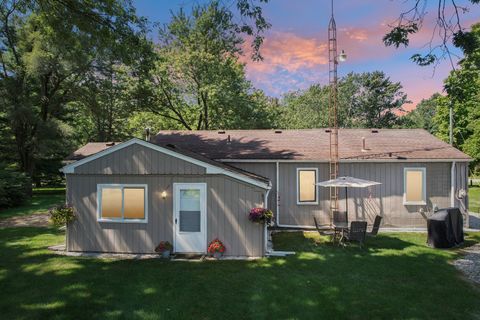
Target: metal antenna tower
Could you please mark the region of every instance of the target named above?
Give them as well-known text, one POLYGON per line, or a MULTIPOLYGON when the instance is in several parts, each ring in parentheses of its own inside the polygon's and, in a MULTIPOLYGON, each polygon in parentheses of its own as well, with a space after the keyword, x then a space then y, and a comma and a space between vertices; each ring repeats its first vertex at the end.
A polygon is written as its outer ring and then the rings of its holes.
MULTIPOLYGON (((329 72, 329 84, 330 88, 329 101, 329 113, 330 145, 329 170, 330 174, 330 179, 335 179, 338 177, 339 169, 338 137, 338 113, 337 68, 338 63, 336 26, 333 10, 333 0, 331 0, 331 16, 328 29, 329 72)), ((330 220, 333 224, 333 213, 338 210, 338 189, 335 187, 330 187, 330 220)))

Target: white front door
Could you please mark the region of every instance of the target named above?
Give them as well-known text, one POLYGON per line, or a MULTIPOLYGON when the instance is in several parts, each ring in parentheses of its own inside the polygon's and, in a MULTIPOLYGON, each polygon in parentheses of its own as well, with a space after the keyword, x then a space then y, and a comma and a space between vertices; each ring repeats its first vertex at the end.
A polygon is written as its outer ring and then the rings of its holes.
POLYGON ((206 253, 207 242, 206 235, 206 183, 174 183, 174 232, 175 236, 174 243, 174 251, 181 253, 206 253))

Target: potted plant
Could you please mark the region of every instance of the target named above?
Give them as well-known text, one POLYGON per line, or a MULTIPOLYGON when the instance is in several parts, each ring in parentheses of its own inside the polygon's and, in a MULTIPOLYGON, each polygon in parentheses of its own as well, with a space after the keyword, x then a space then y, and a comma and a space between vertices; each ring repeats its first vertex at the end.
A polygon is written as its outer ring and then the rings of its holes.
POLYGON ((155 248, 155 252, 160 253, 163 259, 164 258, 169 258, 172 250, 173 248, 172 244, 168 241, 161 241, 157 247, 155 248))
POLYGON ((223 254, 225 251, 225 247, 221 241, 217 238, 210 242, 210 243, 208 247, 208 253, 212 255, 213 255, 213 257, 217 259, 221 258, 223 254))
MULTIPOLYGON (((71 205, 65 204, 64 204, 54 207, 49 210, 50 219, 54 226, 59 227, 65 227, 76 218, 74 211, 74 209, 71 205)), ((67 248, 68 236, 68 232, 65 232, 65 245, 67 248)))
POLYGON ((249 213, 249 220, 255 223, 270 224, 273 218, 273 213, 271 210, 263 208, 255 207, 257 208, 252 208, 249 213))

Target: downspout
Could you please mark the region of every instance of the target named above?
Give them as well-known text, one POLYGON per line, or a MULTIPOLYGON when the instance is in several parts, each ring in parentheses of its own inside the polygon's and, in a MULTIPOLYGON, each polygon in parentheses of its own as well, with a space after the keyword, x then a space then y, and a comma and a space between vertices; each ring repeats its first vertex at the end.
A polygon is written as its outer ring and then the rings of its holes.
MULTIPOLYGON (((68 199, 68 186, 66 173, 65 173, 62 171, 64 175, 65 183, 65 205, 67 205, 69 204, 68 199)), ((68 252, 68 232, 69 234, 68 222, 65 227, 65 251, 68 252)))
MULTIPOLYGON (((267 224, 264 224, 264 254, 267 254, 268 252, 268 237, 267 224)), ((264 200, 264 206, 262 206, 266 209, 268 209, 268 197, 271 190, 271 183, 270 181, 268 188, 265 193, 264 200)))
POLYGON ((456 185, 455 183, 456 179, 455 172, 456 167, 456 163, 457 162, 453 161, 451 167, 451 184, 450 201, 450 205, 451 207, 455 207, 455 193, 456 185))
POLYGON ((276 197, 275 201, 276 205, 276 213, 277 219, 276 223, 279 227, 280 225, 280 213, 279 194, 279 163, 277 160, 276 165, 276 197))

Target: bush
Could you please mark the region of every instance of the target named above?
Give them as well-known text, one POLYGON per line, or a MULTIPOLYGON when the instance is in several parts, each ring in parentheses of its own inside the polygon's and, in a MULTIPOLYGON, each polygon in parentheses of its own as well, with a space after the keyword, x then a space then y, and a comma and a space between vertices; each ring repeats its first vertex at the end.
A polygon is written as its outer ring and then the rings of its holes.
POLYGON ((29 191, 31 187, 31 181, 29 177, 23 173, 16 170, 8 167, 3 164, 0 164, 0 208, 4 208, 17 206, 23 203, 29 196, 29 191))
POLYGON ((50 218, 52 222, 55 226, 64 226, 75 219, 75 216, 74 212, 73 207, 72 207, 68 205, 62 205, 53 208, 49 210, 50 216, 50 218))

